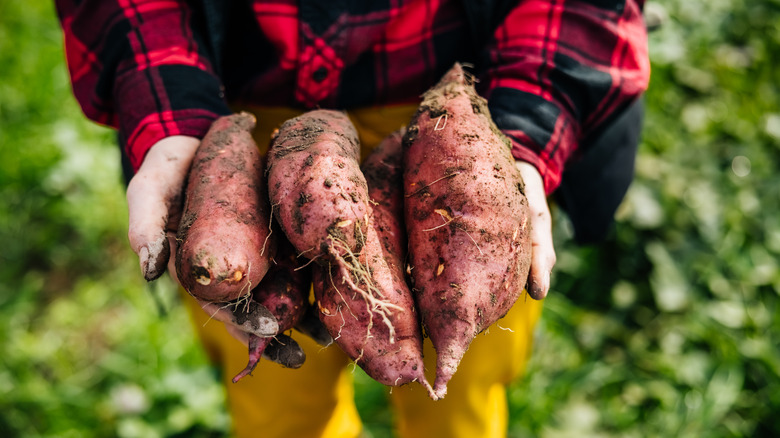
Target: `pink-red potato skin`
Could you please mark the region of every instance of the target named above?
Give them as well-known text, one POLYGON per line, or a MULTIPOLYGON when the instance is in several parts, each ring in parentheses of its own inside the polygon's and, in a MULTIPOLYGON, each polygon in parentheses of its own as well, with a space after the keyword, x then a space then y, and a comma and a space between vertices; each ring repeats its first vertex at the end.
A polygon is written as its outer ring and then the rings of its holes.
POLYGON ((324 263, 335 254, 342 256, 351 252, 357 253, 362 246, 367 229, 368 199, 366 183, 359 166, 359 143, 356 130, 345 113, 331 110, 314 110, 285 122, 274 135, 269 153, 267 173, 269 193, 275 216, 290 241, 302 256, 324 263))
MULTIPOLYGON (((260 283, 252 292, 252 300, 259 303, 269 310, 276 320, 279 326, 277 335, 293 328, 303 316, 307 309, 311 279, 309 271, 305 269, 301 269, 292 246, 284 240, 280 240, 277 254, 271 267, 266 275, 260 283)), ((252 372, 262 356, 264 351, 273 338, 269 337, 261 337, 249 334, 249 360, 246 368, 233 378, 234 383, 252 372)), ((291 364, 282 364, 289 367, 291 364)))
POLYGON ((404 167, 405 221, 409 239, 410 269, 417 303, 425 329, 437 352, 437 375, 434 388, 438 397, 446 395, 446 387, 473 338, 507 313, 523 291, 529 271, 531 251, 529 213, 522 180, 515 166, 507 139, 501 135, 493 123, 484 100, 477 94, 457 63, 437 85, 427 92, 404 137, 404 167))
MULTIPOLYGON (((400 134, 393 134, 369 156, 363 166, 369 188, 373 211, 366 241, 359 258, 360 264, 366 268, 377 291, 375 297, 396 307, 389 309, 387 321, 378 312, 373 312, 361 293, 356 293, 344 279, 351 274, 348 266, 315 267, 314 289, 322 320, 337 344, 373 379, 385 385, 398 386, 418 380, 433 398, 432 389, 425 378, 422 354, 422 333, 413 298, 404 277, 405 232, 402 223, 402 195, 400 161, 400 134), (393 328, 392 337, 388 322, 393 328)), ((352 275, 352 282, 365 289, 365 283, 360 283, 352 275)))
POLYGON ((269 237, 271 216, 263 172, 265 163, 251 135, 255 122, 254 116, 242 113, 219 118, 215 121, 197 149, 187 181, 184 210, 177 236, 178 245, 175 264, 180 284, 193 296, 208 302, 227 302, 248 294, 261 280, 269 267, 269 261, 275 252, 275 236, 269 237))

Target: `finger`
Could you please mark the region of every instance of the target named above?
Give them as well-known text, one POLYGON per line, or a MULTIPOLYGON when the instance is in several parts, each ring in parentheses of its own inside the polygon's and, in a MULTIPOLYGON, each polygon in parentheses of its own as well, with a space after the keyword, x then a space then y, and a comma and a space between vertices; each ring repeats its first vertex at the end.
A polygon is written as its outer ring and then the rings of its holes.
POLYGON ((199 300, 198 301, 201 307, 211 318, 223 323, 229 328, 228 332, 232 334, 231 330, 235 329, 246 333, 250 333, 260 337, 268 337, 276 335, 280 329, 276 319, 265 306, 253 300, 246 302, 232 303, 211 303, 199 300))
POLYGON ((263 358, 274 362, 288 368, 296 369, 304 364, 306 356, 304 352, 297 342, 288 336, 283 334, 279 334, 268 344, 263 353, 263 358))
POLYGON ((556 257, 552 237, 552 221, 541 176, 533 165, 523 162, 517 162, 517 166, 525 183, 525 191, 529 206, 531 229, 530 237, 532 244, 531 266, 528 279, 527 290, 533 299, 543 299, 550 290, 550 273, 556 261, 556 257))
POLYGON ((245 346, 248 347, 249 343, 250 334, 245 332, 241 330, 237 327, 231 324, 225 324, 225 328, 229 335, 240 342, 245 346))
POLYGON ((183 183, 200 140, 195 138, 182 136, 173 136, 161 140, 150 149, 141 167, 129 183, 127 190, 128 214, 128 237, 132 249, 138 255, 141 268, 145 278, 150 281, 160 276, 164 271, 170 255, 170 246, 165 232, 169 227, 175 229, 177 224, 171 224, 171 213, 179 214, 181 204, 183 183))
POLYGON ((129 216, 128 237, 132 249, 138 255, 143 275, 147 281, 156 280, 164 271, 170 255, 170 247, 165 231, 168 219, 169 206, 160 193, 161 183, 151 176, 140 174, 134 177, 128 186, 127 193, 128 210, 129 216))
POLYGON ((555 263, 556 259, 550 232, 537 231, 549 227, 550 220, 549 211, 546 216, 543 214, 536 216, 537 220, 531 220, 532 228, 531 232, 532 248, 532 254, 531 267, 528 280, 528 291, 532 298, 539 300, 545 298, 550 288, 550 281, 551 271, 555 263))

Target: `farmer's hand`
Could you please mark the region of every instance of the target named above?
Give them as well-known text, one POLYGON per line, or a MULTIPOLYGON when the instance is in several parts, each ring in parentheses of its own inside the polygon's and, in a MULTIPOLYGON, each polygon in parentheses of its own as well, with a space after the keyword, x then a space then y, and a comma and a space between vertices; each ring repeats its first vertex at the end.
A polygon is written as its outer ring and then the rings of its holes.
POLYGON ((129 221, 128 236, 132 250, 138 255, 142 272, 147 281, 154 280, 164 273, 171 253, 168 235, 175 236, 182 211, 183 197, 182 189, 196 150, 201 141, 197 138, 185 136, 172 136, 155 143, 148 152, 140 168, 129 183, 126 194, 128 203, 129 221))
POLYGON ((277 322, 268 310, 260 304, 253 301, 238 304, 210 303, 198 300, 204 311, 216 318, 228 317, 230 321, 222 321, 229 334, 249 349, 249 364, 246 369, 233 379, 234 383, 252 371, 261 357, 269 361, 277 363, 288 368, 298 368, 304 363, 306 356, 303 350, 295 340, 282 333, 278 333, 279 329, 277 322), (269 338, 273 338, 266 344, 262 338, 269 338))
MULTIPOLYGON (((174 279, 178 281, 173 261, 176 248, 176 234, 183 207, 183 187, 200 140, 194 137, 182 136, 172 136, 159 141, 149 150, 139 170, 129 183, 126 194, 128 203, 129 221, 128 236, 132 250, 138 255, 143 276, 149 281, 156 279, 168 269, 174 279)), ((210 318, 223 323, 227 331, 240 342, 247 346, 250 332, 259 336, 273 336, 279 328, 275 318, 265 309, 257 314, 253 322, 238 321, 232 307, 198 300, 200 305, 210 318)), ((303 354, 297 344, 273 342, 264 357, 272 361, 285 364, 293 358, 298 358, 303 354)))
MULTIPOLYGON (((128 236, 132 250, 138 255, 143 276, 149 281, 156 279, 164 273, 167 267, 173 278, 177 280, 173 261, 176 248, 176 234, 183 207, 183 187, 193 159, 200 142, 197 138, 185 136, 172 136, 159 141, 151 147, 138 171, 129 183, 126 194, 128 203, 129 221, 128 236)), ((224 323, 229 332, 235 337, 246 344, 247 336, 234 322, 235 317, 229 309, 202 301, 201 305, 211 318, 224 323)))
POLYGON ((516 164, 525 183, 525 193, 529 204, 530 212, 532 251, 531 264, 527 287, 527 291, 533 299, 543 299, 547 294, 550 288, 550 273, 556 261, 556 256, 552 236, 552 221, 541 176, 535 167, 529 163, 517 161, 516 164))

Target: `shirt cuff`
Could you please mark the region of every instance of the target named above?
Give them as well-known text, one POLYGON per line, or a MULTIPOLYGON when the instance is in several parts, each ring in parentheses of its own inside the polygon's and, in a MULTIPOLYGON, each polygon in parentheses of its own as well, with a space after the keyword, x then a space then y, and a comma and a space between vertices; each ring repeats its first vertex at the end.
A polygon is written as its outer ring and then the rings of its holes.
POLYGON ((137 171, 149 149, 161 139, 175 135, 183 135, 201 138, 205 135, 215 118, 232 113, 224 100, 224 95, 220 82, 216 76, 199 68, 179 65, 162 65, 139 70, 134 70, 118 75, 114 90, 119 129, 123 138, 127 139, 126 150, 133 171, 137 171))
POLYGON ((516 160, 529 163, 535 167, 541 175, 544 185, 546 195, 551 195, 560 184, 562 175, 562 170, 554 160, 546 159, 537 152, 526 146, 518 139, 523 137, 523 132, 507 130, 502 131, 510 140, 512 144, 512 148, 511 153, 516 160))

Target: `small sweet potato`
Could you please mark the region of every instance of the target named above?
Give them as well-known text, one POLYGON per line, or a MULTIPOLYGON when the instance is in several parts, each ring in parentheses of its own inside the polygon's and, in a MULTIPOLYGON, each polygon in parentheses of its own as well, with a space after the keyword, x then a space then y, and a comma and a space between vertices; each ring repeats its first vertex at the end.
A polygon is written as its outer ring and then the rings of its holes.
POLYGON ((492 122, 485 100, 478 95, 460 65, 456 64, 439 83, 427 92, 404 137, 404 166, 405 220, 409 241, 410 269, 417 302, 425 329, 437 352, 437 375, 434 388, 438 397, 446 395, 446 386, 474 337, 507 313, 522 292, 528 276, 531 250, 528 206, 522 181, 510 152, 510 144, 492 122))
MULTIPOLYGON (((258 303, 268 309, 275 318, 278 324, 278 332, 274 335, 279 335, 292 328, 301 321, 309 305, 308 301, 311 282, 309 271, 301 268, 291 244, 284 239, 280 239, 277 254, 273 261, 274 263, 258 286, 253 291, 250 303, 258 303)), ((246 368, 233 378, 234 384, 253 371, 270 342, 272 338, 249 334, 249 360, 246 368)), ((281 364, 290 367, 299 367, 306 357, 298 355, 296 360, 281 364)))
POLYGON ((185 205, 177 237, 178 245, 175 264, 180 284, 193 296, 207 302, 228 302, 248 294, 262 279, 269 267, 269 261, 275 252, 275 237, 270 235, 270 208, 263 174, 264 162, 251 135, 255 122, 253 115, 242 113, 217 119, 197 149, 189 174, 185 196, 185 205))
POLYGON ((299 253, 320 263, 327 263, 327 258, 359 252, 364 242, 368 217, 368 199, 366 183, 359 167, 359 143, 355 129, 345 113, 329 110, 314 110, 285 122, 274 135, 268 157, 267 177, 269 195, 275 216, 282 229, 299 253))
POLYGON ((295 330, 310 338, 320 345, 326 347, 333 343, 333 339, 327 329, 319 319, 319 310, 314 306, 307 304, 304 314, 295 326, 295 330))
POLYGON ((402 223, 402 209, 403 205, 400 164, 401 134, 394 134, 384 141, 363 165, 373 204, 365 244, 357 259, 346 258, 344 263, 337 262, 329 267, 315 267, 314 288, 321 319, 338 345, 373 379, 386 385, 397 386, 416 381, 425 387, 431 397, 435 398, 432 388, 425 378, 422 356, 422 333, 413 298, 404 278, 405 234, 402 223))

